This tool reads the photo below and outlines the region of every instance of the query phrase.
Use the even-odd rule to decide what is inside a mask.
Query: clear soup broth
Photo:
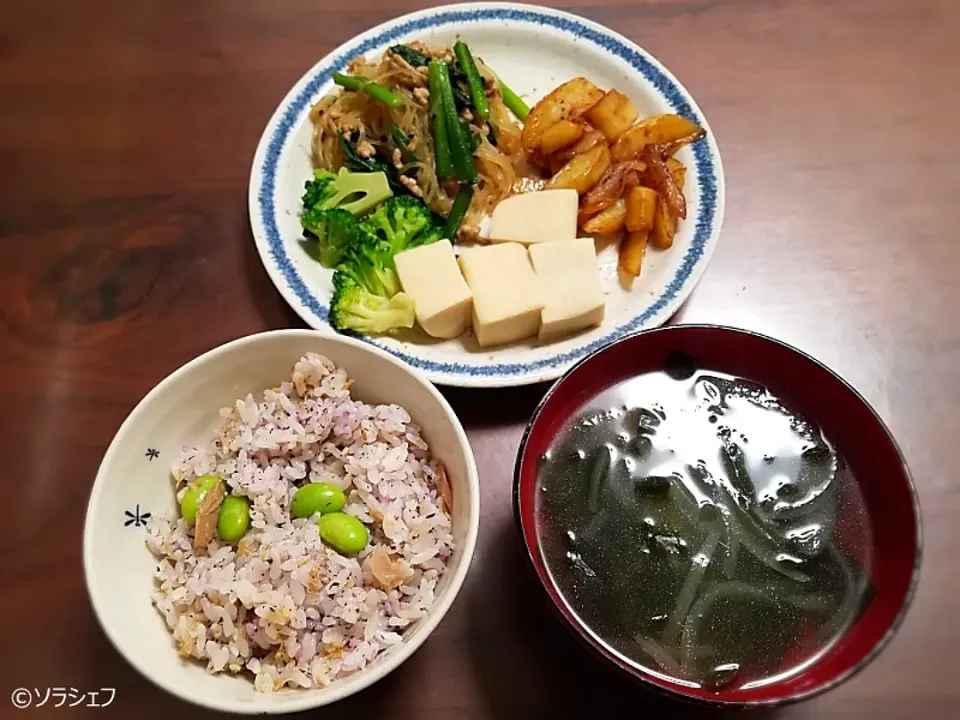
[[[748,380],[696,367],[690,358],[674,356],[667,371],[643,374],[610,388],[588,404],[554,440],[538,465],[536,519],[544,561],[566,602],[599,641],[631,663],[682,684],[719,691],[754,687],[786,678],[814,662],[854,622],[868,595],[869,582],[862,568],[871,566],[872,540],[862,497],[844,462],[821,430],[763,387]]]

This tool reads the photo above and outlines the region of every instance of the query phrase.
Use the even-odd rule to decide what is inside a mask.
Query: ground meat
[[[356,149],[359,156],[363,158],[370,158],[374,156],[376,151],[372,144],[365,140],[359,142]]]
[[[469,122],[473,121],[474,117],[472,111],[468,108],[464,108],[461,113],[461,118]]]
[[[455,60],[452,49],[448,47],[431,47],[420,41],[413,41],[406,44],[410,47],[430,57],[441,58],[451,63]]]
[[[388,56],[390,63],[395,67],[403,71],[407,77],[413,81],[415,86],[426,85],[428,79],[427,74],[423,71],[410,65],[403,57],[394,53],[390,52]]]
[[[408,148],[410,152],[414,152],[417,148],[419,144],[419,137],[415,135],[411,137],[408,143]]]
[[[364,56],[360,55],[355,57],[349,61],[348,66],[348,74],[354,75],[358,73],[359,69],[366,64],[366,60]]]
[[[399,168],[402,166],[402,156],[401,152],[399,148],[394,148],[392,155],[392,160],[394,167]]]
[[[413,90],[413,94],[416,100],[422,104],[426,106],[429,102],[429,90],[424,87],[418,87]]]
[[[415,197],[422,198],[423,194],[422,190],[415,179],[405,176],[400,176],[400,181]]]

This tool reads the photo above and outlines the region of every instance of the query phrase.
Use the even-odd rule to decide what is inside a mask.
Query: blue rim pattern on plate
[[[288,254],[276,223],[274,198],[278,165],[281,152],[300,115],[335,70],[343,69],[352,57],[363,54],[414,32],[446,25],[496,20],[548,26],[592,43],[625,61],[655,87],[675,112],[699,124],[704,122],[695,112],[678,86],[642,54],[613,36],[585,24],[574,17],[546,14],[530,9],[490,7],[472,10],[451,10],[402,22],[364,40],[345,54],[338,55],[319,69],[286,107],[268,144],[258,196],[261,223],[266,232],[270,255],[288,284],[301,303],[317,316],[325,320],[329,309],[318,300],[299,275]],[[693,148],[700,187],[700,200],[694,237],[677,272],[657,298],[638,315],[601,338],[567,352],[524,363],[501,363],[484,365],[428,360],[413,356],[369,338],[362,338],[419,369],[440,374],[466,376],[518,376],[546,368],[563,367],[640,328],[678,295],[702,256],[713,229],[716,214],[717,174],[707,145],[698,142]]]

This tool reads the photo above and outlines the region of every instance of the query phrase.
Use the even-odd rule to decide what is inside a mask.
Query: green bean
[[[208,491],[214,487],[221,479],[215,475],[205,475],[198,478],[190,485],[180,501],[181,514],[185,521],[192,526],[195,522],[198,509]]]
[[[327,483],[321,482],[317,483],[311,483],[297,490],[291,501],[291,510],[294,516],[300,518],[306,518],[318,512],[324,514],[341,510],[345,503],[345,497],[343,491],[337,486]]]
[[[473,185],[461,185],[455,198],[446,222],[443,233],[443,237],[449,239],[451,243],[455,243],[456,234],[468,209],[474,193]]]
[[[469,134],[464,129],[457,114],[449,72],[449,68],[446,62],[435,58],[430,64],[431,78],[436,76],[437,80],[436,84],[441,96],[442,108],[443,115],[446,119],[447,131],[451,157],[456,176],[461,183],[474,183],[477,179],[477,173],[473,157],[473,151]]]
[[[332,76],[336,84],[348,90],[362,92],[374,99],[387,105],[392,108],[399,108],[405,105],[404,100],[385,87],[362,76],[348,76],[334,71]]]
[[[485,92],[483,79],[480,75],[469,47],[463,41],[458,41],[453,47],[461,69],[465,75],[471,94],[476,115],[485,122],[489,117],[490,112],[487,98]]]
[[[360,552],[366,547],[369,537],[367,529],[357,518],[342,512],[334,512],[321,515],[317,522],[321,539],[338,552],[345,554],[354,554]]]
[[[250,524],[249,503],[246,497],[231,496],[224,497],[219,512],[217,526],[219,536],[226,542],[233,543],[241,539],[246,532]]]
[[[433,134],[436,169],[437,176],[442,180],[452,177],[454,173],[454,167],[452,161],[450,141],[444,106],[441,77],[442,65],[438,61],[429,63],[428,78],[429,84],[431,123]]]
[[[526,104],[520,97],[501,80],[498,79],[499,86],[502,94],[505,106],[521,121],[525,120],[530,111],[529,107]]]

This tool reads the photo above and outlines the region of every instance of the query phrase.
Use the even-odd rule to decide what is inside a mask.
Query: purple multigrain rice
[[[224,479],[231,493],[251,499],[251,529],[235,547],[215,538],[204,553],[194,553],[190,528],[180,517],[154,517],[148,528],[148,546],[160,558],[153,601],[170,629],[182,655],[206,661],[209,672],[250,672],[257,691],[270,692],[283,687],[322,687],[359,671],[400,641],[403,633],[427,613],[453,550],[450,517],[441,508],[435,481],[436,463],[407,412],[397,405],[373,406],[351,400],[347,372],[320,355],[308,354],[295,364],[291,381],[266,391],[258,402],[251,394],[219,412],[222,420],[209,444],[185,447],[173,470],[179,500],[193,479],[212,472]],[[344,510],[367,524],[371,543],[357,556],[343,556],[321,542],[314,518],[290,519],[290,500],[297,487],[310,482],[330,482],[344,489],[347,500]],[[369,556],[378,544],[407,567],[402,586],[388,592],[378,588],[371,574]]]

